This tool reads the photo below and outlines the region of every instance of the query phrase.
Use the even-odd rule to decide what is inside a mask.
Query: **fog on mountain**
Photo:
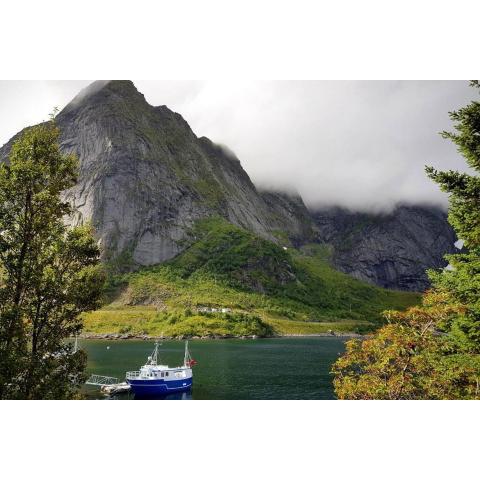
[[[281,189],[273,189],[283,171],[280,165],[271,169],[270,181],[256,186],[235,154],[239,149],[219,145],[204,137],[198,137],[181,115],[164,106],[151,106],[131,81],[97,81],[82,91],[57,115],[62,152],[74,152],[80,159],[79,182],[64,195],[79,211],[70,221],[74,224],[91,221],[101,242],[105,261],[114,262],[124,269],[133,269],[166,261],[174,257],[186,248],[191,229],[197,220],[217,215],[270,241],[282,243],[281,237],[296,247],[313,242],[331,244],[334,248],[331,261],[337,268],[361,280],[385,287],[409,290],[424,290],[429,284],[424,270],[446,266],[443,255],[453,250],[455,237],[446,220],[446,215],[439,207],[425,205],[425,200],[415,205],[415,195],[402,204],[384,201],[380,213],[353,213],[342,208],[352,200],[360,208],[363,204],[355,197],[365,185],[357,178],[353,178],[354,167],[342,170],[342,175],[349,184],[348,188],[333,184],[328,188],[338,196],[338,203],[332,203],[336,197],[329,196],[326,206],[308,190],[308,208],[301,195],[294,193],[299,174],[307,177],[308,172],[301,172]],[[0,159],[7,159],[13,139],[0,150]],[[333,165],[320,175],[329,178],[328,171],[337,168]],[[379,171],[374,163],[370,171]],[[299,141],[299,151],[306,147]],[[323,131],[318,136],[321,142]]]

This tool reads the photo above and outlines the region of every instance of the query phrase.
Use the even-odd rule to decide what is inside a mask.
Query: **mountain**
[[[443,268],[448,264],[443,257],[446,253],[452,253],[456,250],[454,245],[456,238],[454,231],[448,224],[446,214],[441,209],[429,206],[414,206],[400,205],[393,212],[386,214],[377,214],[355,213],[339,208],[333,208],[314,211],[312,215],[319,230],[319,237],[325,242],[334,246],[332,261],[336,268],[358,279],[387,288],[417,291],[425,291],[429,284],[425,270]]]
[[[442,256],[453,249],[454,236],[443,212],[423,207],[400,207],[389,216],[350,213],[341,209],[309,211],[299,195],[281,192],[261,191],[254,185],[236,157],[232,152],[204,137],[197,137],[182,116],[164,106],[152,107],[130,81],[96,81],[78,94],[57,116],[62,152],[76,153],[81,161],[78,184],[64,195],[77,207],[78,213],[71,223],[92,222],[104,253],[104,260],[116,271],[131,271],[173,259],[195,242],[195,226],[201,219],[219,217],[268,241],[290,248],[315,243],[325,243],[333,246],[331,261],[336,268],[358,279],[389,288],[422,291],[427,285],[424,269],[444,266]],[[7,161],[12,143],[18,135],[0,149],[0,160]]]
[[[146,266],[162,262],[175,256],[182,250],[189,231],[196,220],[218,214],[234,224],[248,229],[265,238],[276,240],[273,234],[277,229],[295,237],[309,235],[309,227],[292,222],[282,210],[289,208],[287,200],[273,211],[253,184],[237,158],[230,152],[204,137],[198,138],[184,119],[164,106],[152,107],[130,81],[97,81],[78,94],[56,118],[61,132],[61,151],[74,153],[81,159],[78,184],[65,195],[78,209],[78,218],[74,219],[74,223],[91,220],[101,241],[107,260],[120,262],[126,267]],[[294,208],[307,210],[301,201]],[[8,144],[2,152],[10,150]]]

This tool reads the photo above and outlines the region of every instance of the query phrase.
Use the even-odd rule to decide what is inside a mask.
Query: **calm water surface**
[[[334,399],[332,380],[330,373],[331,365],[344,350],[344,339],[328,337],[300,337],[250,340],[233,339],[223,340],[190,340],[189,346],[192,356],[198,363],[194,368],[194,380],[191,394],[176,394],[166,399]],[[88,353],[88,373],[118,377],[123,382],[126,371],[137,370],[145,363],[153,348],[153,342],[145,341],[118,341],[85,340],[78,342]],[[183,363],[184,341],[163,341],[161,348],[161,362],[173,367]],[[85,387],[88,398],[104,398],[99,392],[97,387]],[[123,395],[116,398],[132,399],[134,395]]]

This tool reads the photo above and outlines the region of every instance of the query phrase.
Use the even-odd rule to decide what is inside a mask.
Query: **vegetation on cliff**
[[[403,309],[418,302],[419,295],[411,293],[385,290],[359,281],[332,268],[330,264],[328,246],[308,245],[299,250],[283,247],[263,239],[220,218],[215,217],[198,222],[191,233],[192,243],[184,252],[168,263],[111,278],[107,304],[104,308],[85,317],[86,331],[102,333],[137,333],[173,335],[199,335],[217,334],[250,335],[320,333],[331,331],[356,332],[370,331],[382,321],[381,312],[389,308]],[[241,315],[244,320],[236,323],[231,320],[233,315]]]

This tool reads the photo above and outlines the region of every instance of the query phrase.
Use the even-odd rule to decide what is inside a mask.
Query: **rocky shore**
[[[192,336],[188,335],[168,336],[158,336],[143,334],[124,334],[108,333],[104,334],[88,333],[82,333],[79,338],[88,339],[117,340],[147,340],[145,341],[162,339],[169,340],[182,340],[193,339],[197,340],[216,339],[229,339],[233,338],[250,339],[256,339],[260,337],[256,335],[239,336],[224,334],[226,335],[216,335]]]
[[[126,334],[108,333],[104,334],[88,333],[84,333],[79,336],[79,338],[86,339],[109,340],[143,340],[148,341],[161,339],[168,340],[198,340],[221,339],[247,339],[270,338],[320,337],[354,338],[364,338],[366,335],[350,332],[335,332],[331,332],[312,334],[278,334],[265,337],[260,337],[257,335],[249,335],[237,336],[228,334],[222,335],[216,335],[192,336],[187,335],[171,336],[158,336],[142,334]]]

